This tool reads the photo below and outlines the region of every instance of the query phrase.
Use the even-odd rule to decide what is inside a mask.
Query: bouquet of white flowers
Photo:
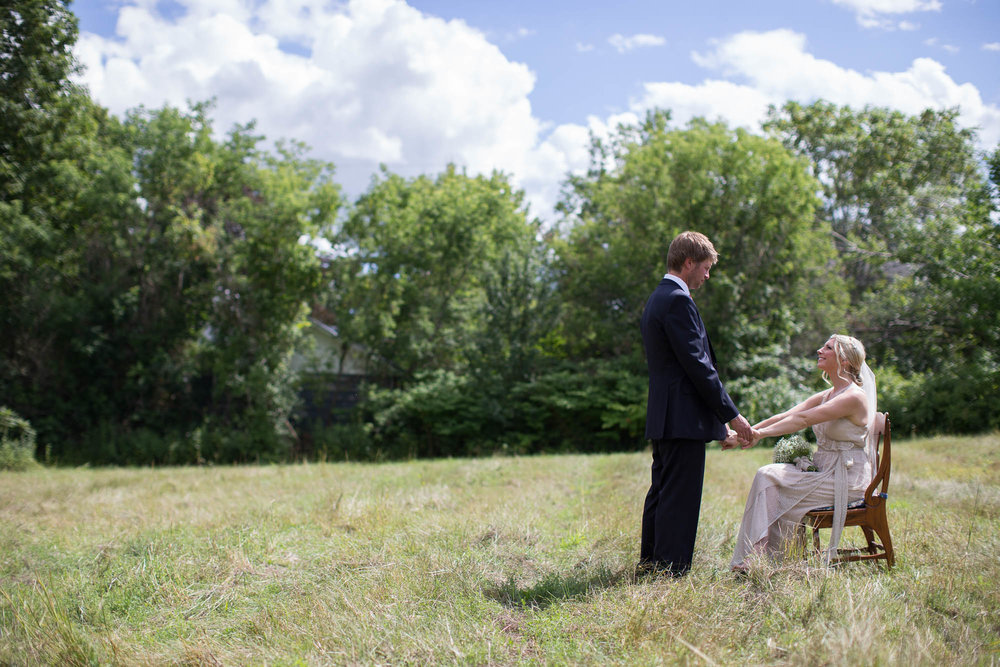
[[[773,463],[787,463],[792,464],[802,471],[818,471],[812,460],[812,446],[800,433],[780,438],[773,449]]]

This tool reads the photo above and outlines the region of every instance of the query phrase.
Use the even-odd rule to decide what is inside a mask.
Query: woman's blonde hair
[[[829,339],[833,341],[833,346],[837,361],[837,375],[859,386],[863,385],[861,377],[861,369],[866,359],[866,353],[863,344],[856,338],[840,334],[833,334]],[[823,376],[826,381],[830,381],[828,374],[824,371]]]

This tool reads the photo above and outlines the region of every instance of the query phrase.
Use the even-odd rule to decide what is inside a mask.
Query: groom
[[[680,234],[670,244],[667,257],[668,271],[647,301],[641,321],[641,328],[649,376],[645,437],[652,441],[652,479],[643,509],[639,572],[661,572],[675,576],[684,574],[691,569],[703,484],[706,442],[725,439],[728,434],[727,421],[743,442],[752,438],[751,426],[739,412],[720,381],[712,348],[703,322],[690,294],[707,280],[718,255],[710,240],[701,233],[688,231]]]

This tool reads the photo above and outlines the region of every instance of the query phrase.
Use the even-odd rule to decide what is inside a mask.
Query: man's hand
[[[748,421],[739,413],[736,418],[729,422],[729,426],[736,432],[741,444],[745,448],[752,445],[753,439],[753,431]]]
[[[737,432],[727,427],[728,435],[726,439],[720,442],[722,450],[726,450],[734,448],[742,443],[739,439]]]

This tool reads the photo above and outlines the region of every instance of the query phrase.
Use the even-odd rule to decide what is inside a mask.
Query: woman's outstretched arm
[[[790,416],[812,408],[821,404],[825,390],[813,395],[786,411],[772,416],[754,425],[753,428],[758,430],[771,425]]]
[[[867,399],[861,388],[852,388],[823,403],[822,392],[801,403],[790,410],[763,421],[753,427],[754,439],[748,447],[754,445],[762,438],[792,434],[811,426],[839,418],[847,418],[861,425],[867,418]]]

